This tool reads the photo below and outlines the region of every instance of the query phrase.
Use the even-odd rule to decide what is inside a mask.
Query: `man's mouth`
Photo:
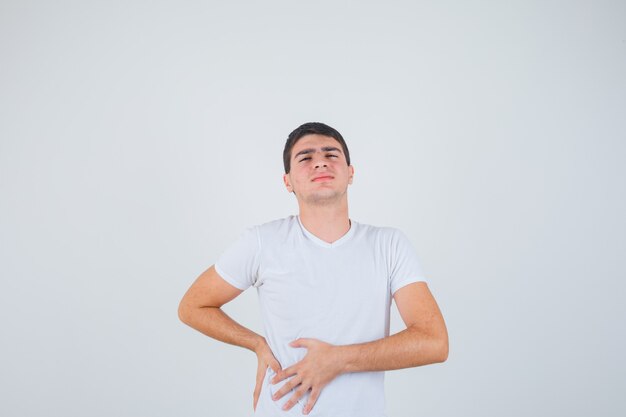
[[[329,176],[320,176],[322,177],[318,177],[313,180],[315,182],[327,181],[333,179],[333,177]]]

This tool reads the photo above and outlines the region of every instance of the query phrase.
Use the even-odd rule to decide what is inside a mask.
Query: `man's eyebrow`
[[[298,157],[299,155],[311,153],[315,152],[315,148],[307,148],[309,149],[304,149],[298,152],[294,157],[294,159]],[[328,146],[327,147],[323,147],[322,146],[321,151],[325,152],[332,151],[336,151],[340,153],[342,153],[340,149],[336,147]]]

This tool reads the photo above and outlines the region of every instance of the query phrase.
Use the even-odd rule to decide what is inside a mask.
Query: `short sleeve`
[[[423,272],[422,267],[415,250],[412,244],[405,234],[398,229],[394,229],[394,231],[391,242],[391,258],[390,289],[392,295],[400,288],[414,282],[426,282],[426,278]]]
[[[258,277],[260,254],[261,247],[258,226],[253,226],[246,229],[227,249],[222,252],[215,263],[215,269],[220,276],[229,283],[242,291],[254,285],[258,282]]]

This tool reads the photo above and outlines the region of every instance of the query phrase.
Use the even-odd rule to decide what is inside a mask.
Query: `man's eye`
[[[300,162],[305,161],[303,160],[312,159],[309,157],[307,157],[302,159],[301,158]]]
[[[331,156],[336,158],[339,156],[330,154],[326,156],[332,157]]]

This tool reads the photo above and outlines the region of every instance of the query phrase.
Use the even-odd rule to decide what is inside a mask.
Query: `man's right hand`
[[[255,389],[253,395],[253,408],[256,412],[256,407],[268,366],[271,368],[277,373],[282,370],[280,363],[278,362],[265,339],[263,338],[255,350],[258,360],[258,365]]]

